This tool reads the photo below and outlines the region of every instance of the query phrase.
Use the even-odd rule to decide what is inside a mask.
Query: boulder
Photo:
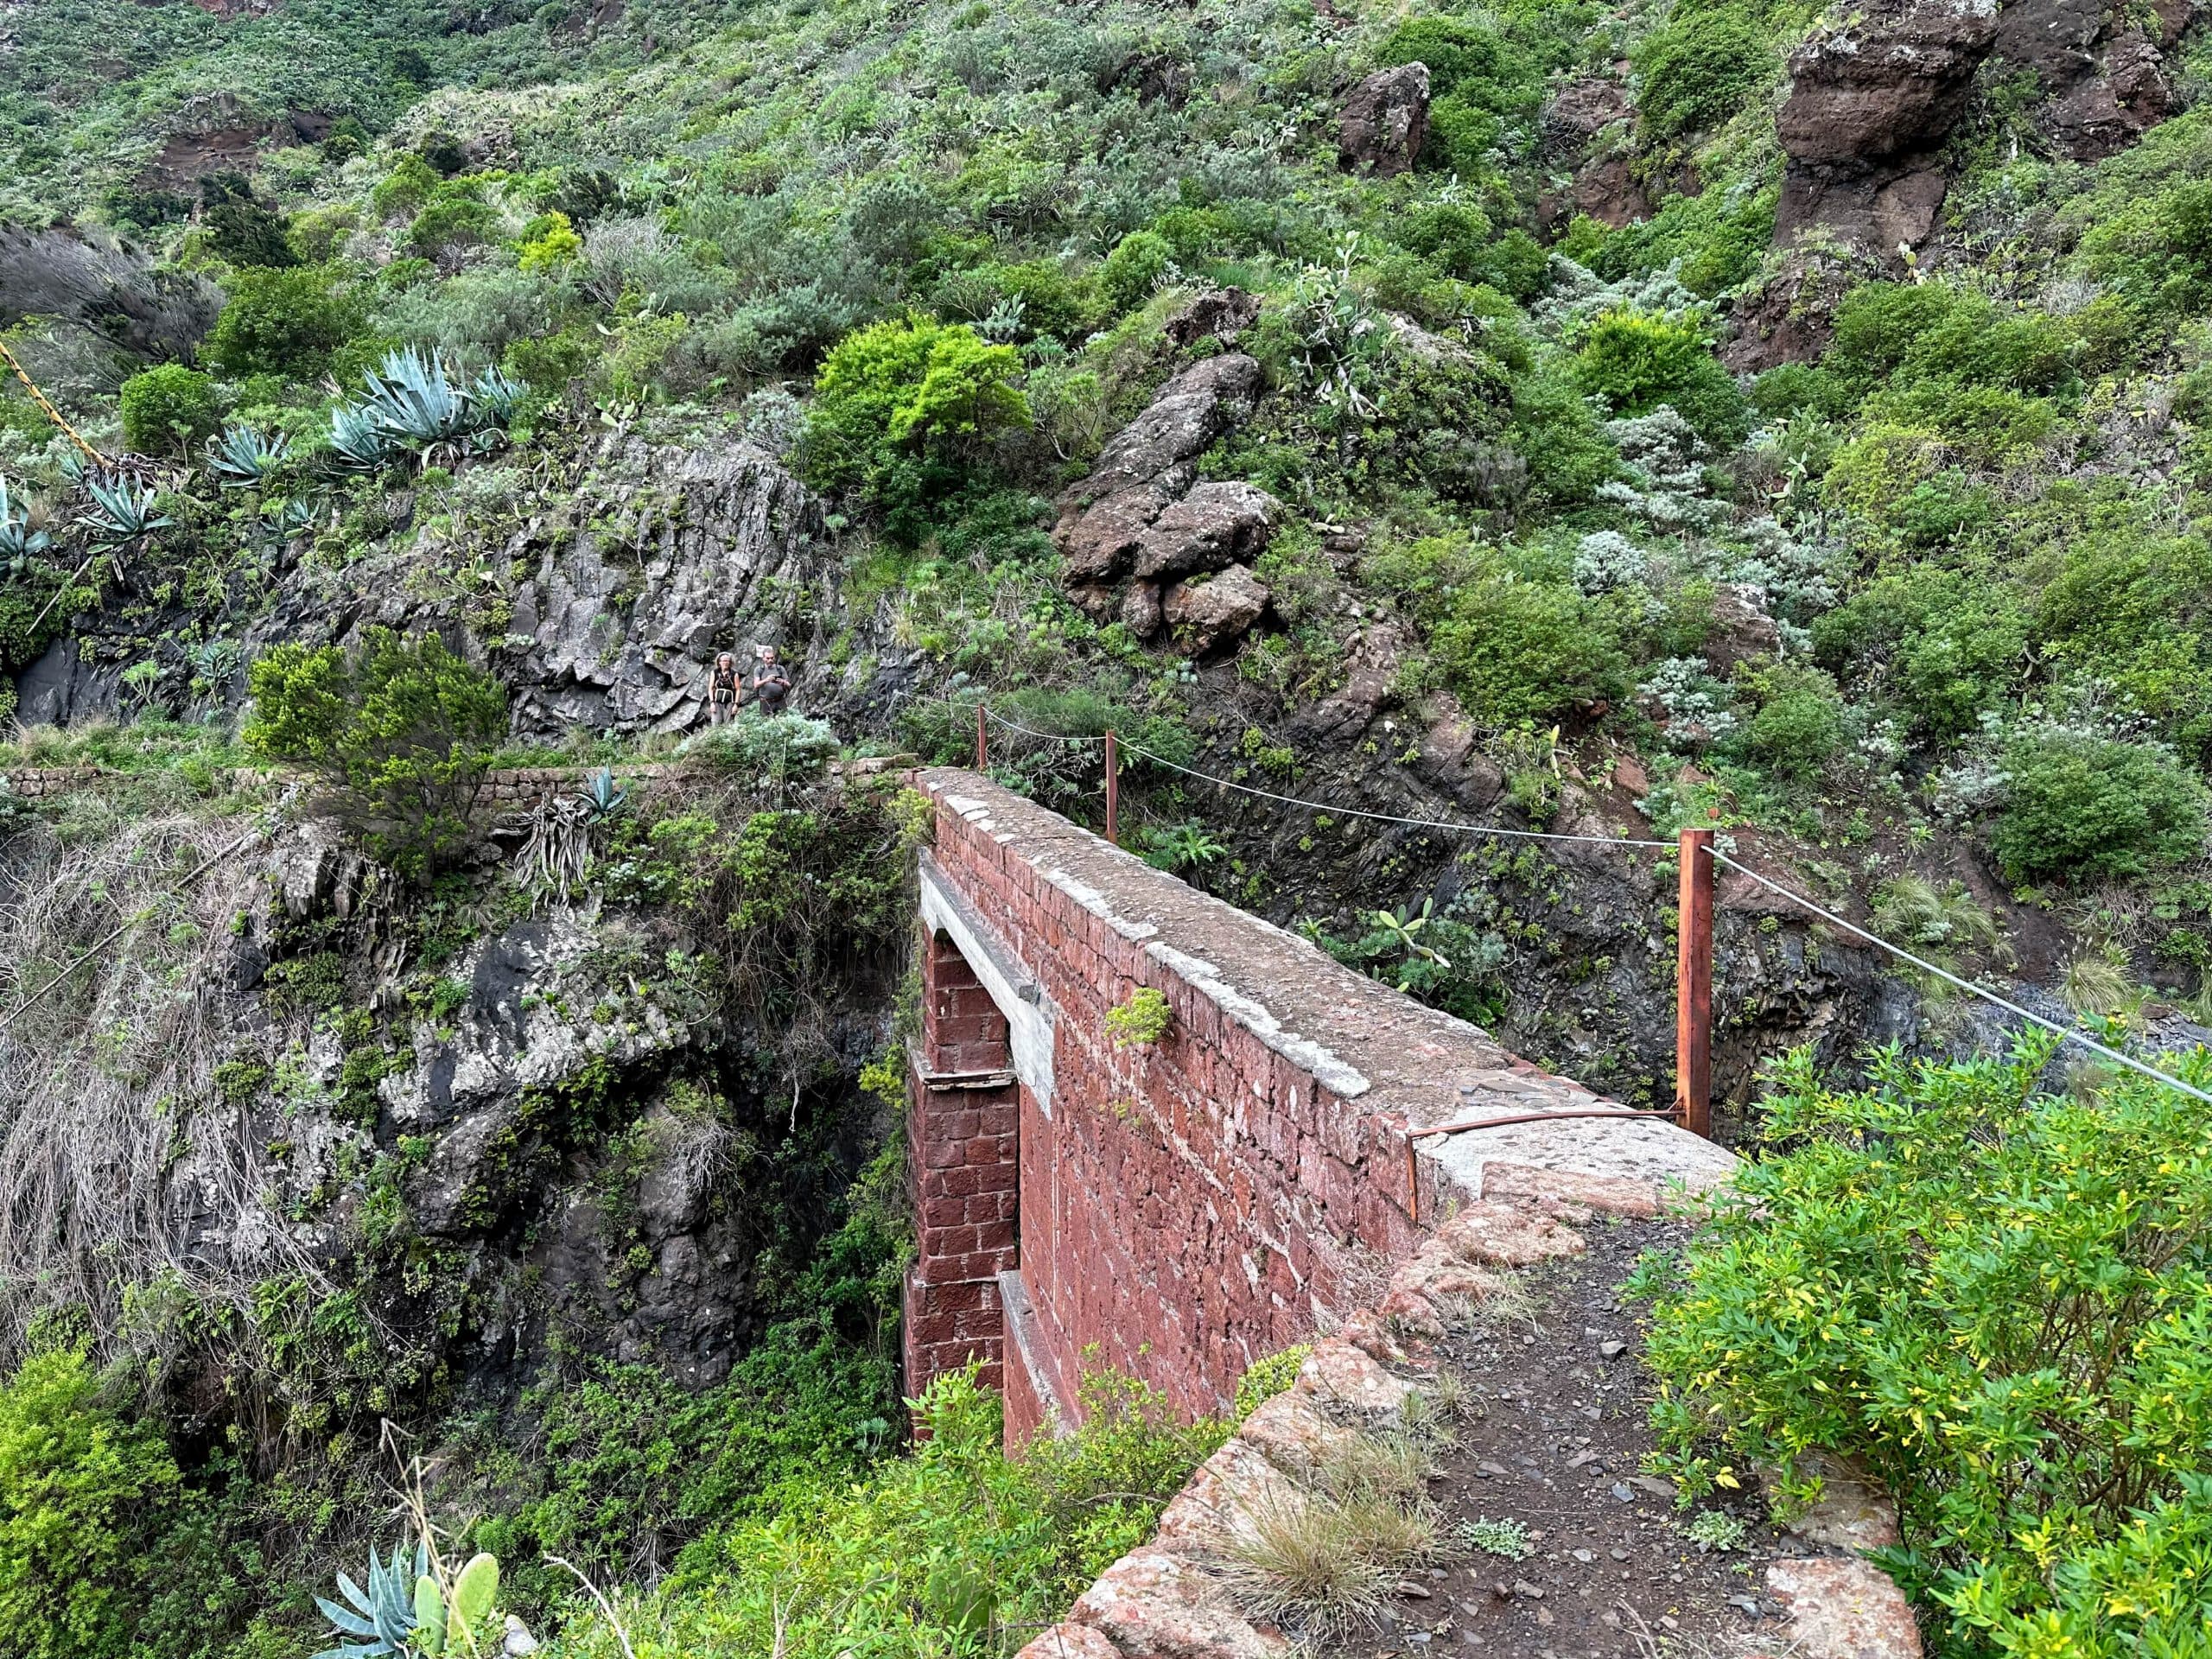
[[[1230,353],[1204,361],[1168,381],[1141,415],[1108,442],[1090,476],[1062,496],[1054,534],[1065,562],[1066,579],[1072,584],[1109,581],[1122,575],[1142,543],[1145,533],[1168,505],[1181,499],[1195,480],[1193,461],[1249,410],[1261,384],[1260,365],[1247,354]]]
[[[1377,72],[1359,82],[1348,96],[1342,111],[1339,136],[1339,160],[1347,169],[1388,179],[1413,168],[1426,137],[1431,79],[1426,65],[1415,62]]]
[[[1869,1561],[1835,1558],[1778,1560],[1766,1568],[1767,1590],[1786,1608],[1789,1619],[1783,1632],[1796,1659],[1919,1659],[1923,1648],[1910,1606],[1893,1580]]]
[[[1234,563],[1246,562],[1265,549],[1282,516],[1282,505],[1265,492],[1240,482],[1207,482],[1195,486],[1186,496],[1166,507],[1140,539],[1133,574],[1141,582],[1217,571]]]
[[[1138,639],[1148,640],[1157,636],[1165,624],[1160,588],[1151,583],[1140,582],[1131,585],[1122,599],[1119,612],[1120,620]]]
[[[1777,132],[1788,158],[1777,222],[1777,242],[1786,246],[1808,228],[1823,228],[1846,245],[1891,258],[1899,245],[1915,245],[1930,234],[1945,192],[1946,175],[1938,153],[1970,97],[1974,75],[1997,39],[1998,7],[1994,0],[1878,0],[1814,31],[1790,58],[1790,89],[1777,118]]]
[[[1702,657],[1715,674],[1725,678],[1743,664],[1773,655],[1781,646],[1781,626],[1766,609],[1764,594],[1758,588],[1740,584],[1721,586],[1713,596],[1713,628],[1702,647]]]
[[[1789,160],[1803,164],[1855,166],[1931,150],[1943,141],[1966,105],[1975,72],[1997,40],[1998,8],[1993,0],[1876,0],[1848,12],[1841,23],[1819,26],[1790,58],[1790,91],[1777,117],[1777,133]]]
[[[1239,638],[1262,615],[1271,595],[1247,566],[1233,565],[1210,578],[1179,582],[1166,591],[1162,605],[1163,615],[1191,656],[1205,656]]]
[[[1572,150],[1614,124],[1632,118],[1634,109],[1627,87],[1621,80],[1610,78],[1588,77],[1565,84],[1542,107],[1539,129],[1548,150]]]
[[[1187,347],[1207,337],[1230,342],[1256,321],[1262,305],[1259,297],[1233,286],[1205,291],[1193,298],[1162,325],[1165,334],[1178,345]]]

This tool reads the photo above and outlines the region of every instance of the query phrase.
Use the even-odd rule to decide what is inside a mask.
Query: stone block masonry
[[[1573,1119],[1421,1142],[1415,1130],[1465,1117],[1590,1106],[1596,1096],[1510,1056],[1484,1033],[1340,966],[1308,942],[1218,901],[974,773],[933,769],[916,777],[937,806],[934,843],[921,868],[925,1034],[914,1063],[912,1148],[923,1246],[907,1287],[909,1389],[972,1357],[1004,1384],[1010,1443],[1077,1416],[1082,1372],[1105,1366],[1144,1378],[1191,1416],[1225,1408],[1248,1365],[1376,1299],[1389,1274],[1454,1206],[1471,1198],[1491,1160],[1595,1181],[1679,1179],[1697,1189],[1726,1179],[1733,1159],[1665,1122]],[[1171,1019],[1158,1043],[1116,1044],[1105,1017],[1143,987],[1162,994]]]

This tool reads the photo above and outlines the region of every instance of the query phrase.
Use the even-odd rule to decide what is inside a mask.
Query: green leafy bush
[[[226,302],[203,353],[207,361],[231,375],[282,374],[305,380],[327,370],[332,354],[361,331],[365,322],[359,303],[341,292],[335,273],[323,268],[247,269],[234,272],[226,283]]]
[[[118,397],[125,445],[138,454],[182,455],[219,428],[225,410],[221,396],[210,376],[179,364],[168,364],[141,372],[124,382]]]
[[[482,775],[506,731],[505,694],[496,680],[451,653],[435,633],[408,641],[382,628],[369,630],[356,649],[281,645],[254,663],[248,677],[254,708],[241,734],[249,749],[264,758],[306,765],[335,791],[334,804],[380,854],[404,872],[425,877],[464,842]]]
[[[1501,558],[1481,559],[1431,630],[1430,645],[1437,669],[1477,721],[1498,725],[1545,719],[1618,690],[1627,663],[1605,606],[1584,595],[1569,582],[1525,577]]]
[[[1670,405],[1707,441],[1726,445],[1741,439],[1748,427],[1747,408],[1731,376],[1712,354],[1705,335],[1697,326],[1630,310],[1612,310],[1603,315],[1592,324],[1574,359],[1574,373],[1583,392],[1601,398],[1618,416],[1633,416],[1649,413],[1662,404]]]
[[[856,487],[881,506],[908,512],[957,486],[981,442],[996,433],[1029,424],[1029,409],[1018,384],[1021,359],[1014,348],[986,343],[969,327],[910,317],[877,323],[849,335],[830,352],[818,375],[803,437],[803,465],[809,480],[822,487]]]
[[[1886,1558],[1910,1589],[1947,1611],[1955,1640],[2024,1656],[2196,1652],[2212,1611],[2202,1550],[2212,1524],[2205,1447],[2212,1440],[2212,1394],[2204,1359],[2212,1338],[2212,1258],[2199,1221],[2212,1207],[2212,1168],[2202,1155],[2202,1107],[2189,1097],[2127,1073],[2078,1098],[2034,1093],[2051,1046],[2038,1037],[2005,1059],[1941,1065],[1878,1054],[1865,1090],[1831,1088],[1802,1051],[1780,1067],[1766,1106],[1768,1135],[1782,1151],[1750,1164],[1656,1301],[1648,1356],[1663,1386],[1654,1414],[1669,1469],[1693,1495],[1744,1479],[1752,1461],[1776,1463],[1799,1497],[1809,1489],[1806,1454],[1817,1447],[1857,1459],[1900,1500],[1905,1546]],[[2182,1071],[2201,1088],[2212,1072],[2200,1053]]]
[[[1662,142],[1710,130],[1726,122],[1780,74],[1782,65],[1770,29],[1746,8],[1723,4],[1710,10],[1679,10],[1667,24],[1648,35],[1634,49],[1630,58],[1639,79],[1637,101],[1642,129],[1649,138]]]
[[[1152,231],[1141,231],[1124,237],[1109,253],[1098,271],[1099,288],[1116,312],[1132,311],[1148,299],[1173,261],[1173,249],[1164,238]]]
[[[1757,764],[1782,775],[1803,778],[1818,771],[1835,752],[1842,738],[1845,709],[1833,677],[1818,668],[1795,663],[1778,663],[1745,677],[1743,685],[1757,704],[1732,747]]]
[[[745,709],[730,723],[699,734],[688,747],[708,760],[716,769],[734,775],[779,781],[803,779],[820,775],[838,754],[842,745],[829,723],[792,713],[766,716]]]
[[[1399,25],[1381,46],[1377,56],[1385,66],[1420,61],[1430,71],[1429,135],[1421,158],[1421,165],[1475,177],[1491,169],[1490,152],[1497,148],[1516,149],[1508,137],[1532,123],[1543,92],[1542,69],[1522,49],[1494,29],[1471,19],[1425,16]]]
[[[1009,1651],[1059,1614],[1098,1572],[1149,1534],[1160,1509],[1226,1433],[1218,1421],[1179,1426],[1159,1395],[1130,1380],[1094,1374],[1081,1386],[1082,1427],[1065,1439],[1039,1438],[1019,1461],[1001,1454],[1000,1401],[978,1387],[972,1372],[938,1377],[918,1402],[925,1439],[911,1456],[883,1464],[868,1479],[791,1491],[774,1513],[732,1528],[709,1560],[696,1551],[683,1580],[633,1612],[631,1636],[641,1652],[781,1652],[790,1659],[830,1659],[861,1651],[891,1659]],[[601,1625],[569,1637],[580,1654],[599,1659],[621,1650]]]
[[[34,1353],[0,1389],[0,1623],[7,1630],[7,1650],[25,1659],[100,1659],[138,1653],[133,1630],[145,1611],[146,1560],[181,1487],[179,1469],[159,1434],[127,1421],[103,1398],[99,1380],[80,1350]]]
[[[1992,833],[1992,848],[2009,880],[2128,878],[2192,858],[2203,849],[2206,797],[2203,786],[2167,748],[2056,729],[2032,729],[2014,739],[2003,752],[2008,782],[2005,808]]]
[[[256,197],[250,181],[236,172],[219,172],[202,183],[202,219],[210,251],[235,266],[284,268],[299,263],[298,255],[290,245],[283,219]]]

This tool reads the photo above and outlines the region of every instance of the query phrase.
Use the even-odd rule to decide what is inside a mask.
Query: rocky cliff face
[[[323,825],[306,821],[268,835],[246,817],[207,823],[156,818],[74,848],[35,825],[0,841],[0,882],[14,896],[5,941],[21,961],[77,952],[109,916],[92,887],[162,922],[116,946],[0,1036],[0,1244],[11,1271],[0,1299],[0,1352],[35,1321],[67,1317],[99,1342],[174,1319],[168,1388],[184,1416],[213,1423],[253,1414],[226,1389],[239,1345],[291,1340],[311,1352],[342,1306],[359,1347],[318,1362],[337,1372],[369,1363],[384,1413],[455,1391],[498,1403],[555,1362],[591,1357],[657,1365],[693,1387],[717,1382],[759,1335],[766,1315],[755,1262],[775,1249],[787,1277],[890,1128],[887,1110],[854,1080],[887,1040],[902,927],[844,916],[834,939],[835,979],[769,1020],[747,1001],[742,975],[677,905],[632,902],[530,907],[488,868],[514,841],[498,833],[435,896],[401,891]],[[670,807],[742,825],[742,800],[711,788]],[[175,863],[213,853],[213,874],[181,894],[166,887]],[[257,1408],[276,1423],[304,1400],[285,1397]],[[288,1376],[332,1395],[329,1376]]]
[[[512,688],[518,736],[553,739],[573,728],[629,734],[684,731],[705,723],[704,679],[717,652],[772,644],[791,658],[800,706],[823,706],[841,696],[835,670],[818,659],[841,601],[842,556],[825,531],[821,504],[770,455],[750,446],[679,447],[617,434],[508,482],[509,497],[479,519],[452,512],[422,490],[396,490],[379,503],[383,531],[367,556],[347,564],[328,563],[311,534],[273,550],[261,577],[275,592],[212,681],[183,640],[219,631],[220,619],[158,601],[162,571],[127,572],[132,592],[90,616],[17,678],[18,716],[26,724],[67,724],[122,709],[122,672],[150,656],[162,671],[149,701],[181,713],[195,703],[234,707],[245,695],[241,657],[278,642],[344,640],[365,626],[440,629]],[[891,696],[902,681],[898,652],[891,650],[876,696]]]

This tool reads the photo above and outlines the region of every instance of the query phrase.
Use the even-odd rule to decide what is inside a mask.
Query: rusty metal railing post
[[[1105,836],[1109,843],[1118,846],[1118,745],[1116,733],[1110,728],[1105,734],[1104,746],[1105,789]]]
[[[1711,1038],[1714,867],[1713,830],[1684,829],[1679,834],[1679,890],[1675,1109],[1684,1128],[1710,1140]]]
[[[975,770],[981,773],[987,770],[988,754],[986,705],[979,701],[976,712],[976,750]]]

